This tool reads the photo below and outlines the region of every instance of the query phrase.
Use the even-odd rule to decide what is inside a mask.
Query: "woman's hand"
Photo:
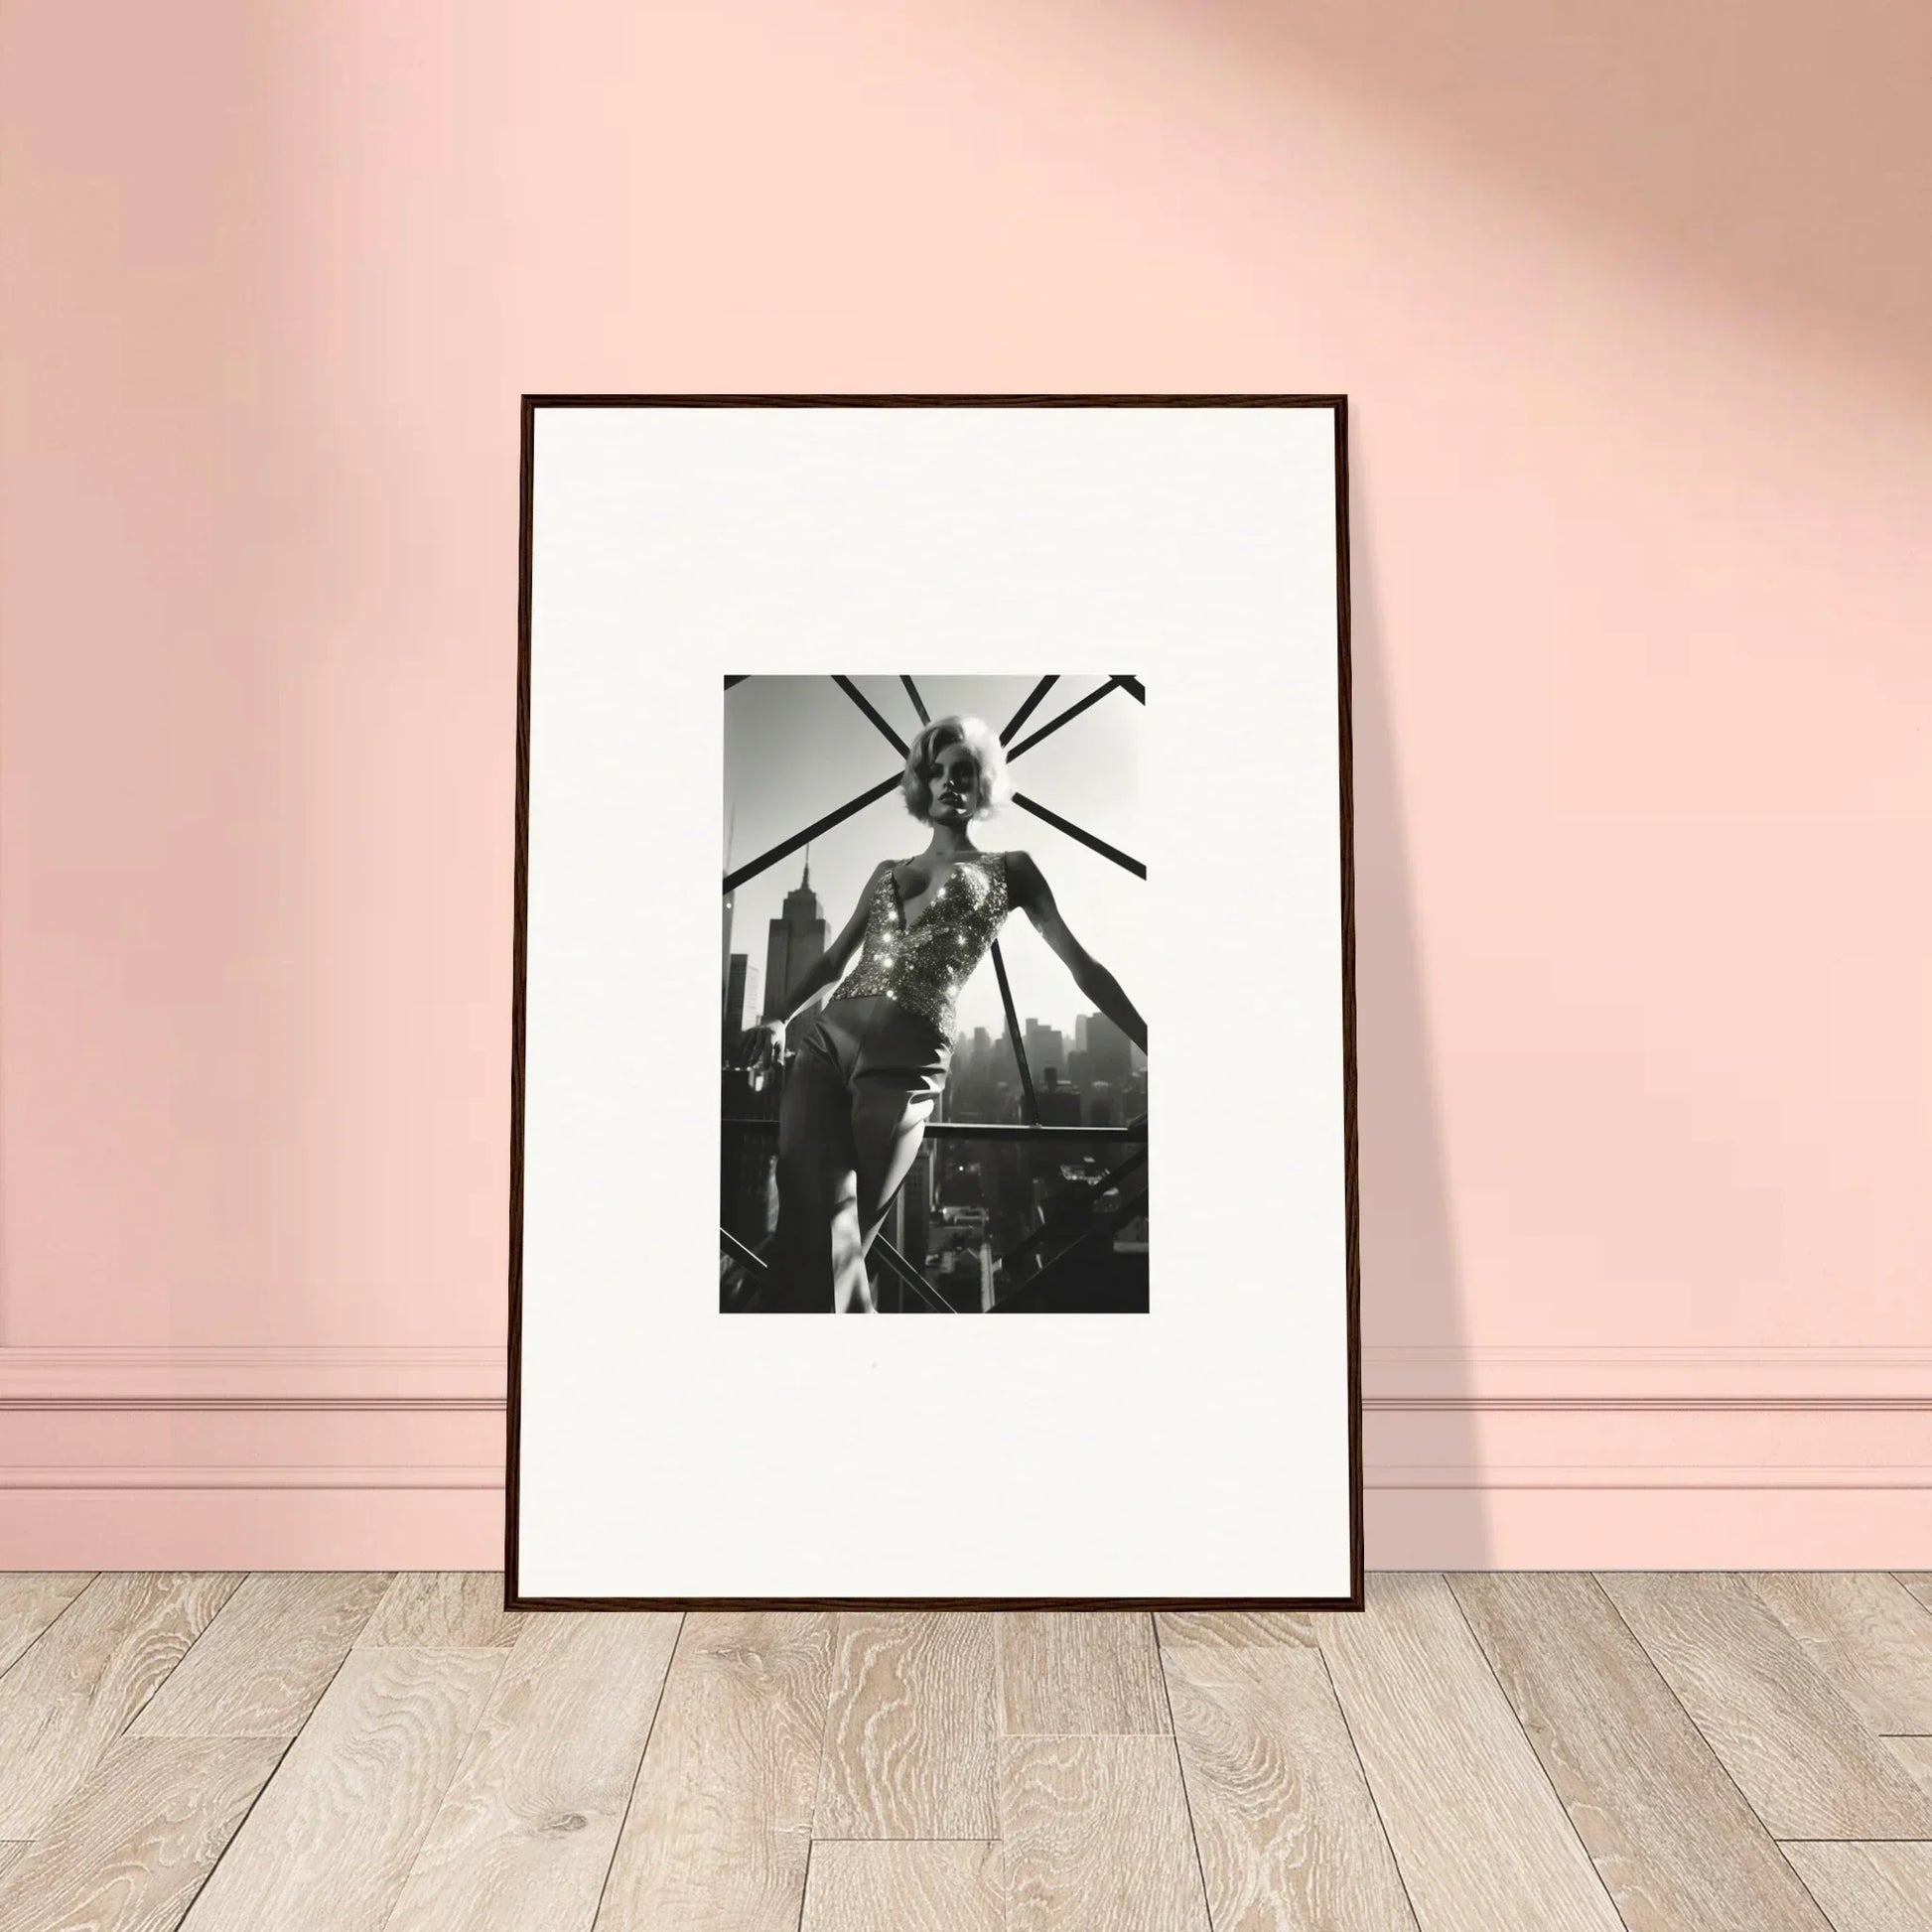
[[[777,1064],[782,1061],[784,1049],[784,1028],[779,1022],[767,1021],[748,1030],[741,1038],[734,1063],[752,1069]]]

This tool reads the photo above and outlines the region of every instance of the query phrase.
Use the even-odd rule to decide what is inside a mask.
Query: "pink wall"
[[[1932,13],[1891,0],[1631,0],[1625,7],[954,0],[636,7],[614,0],[396,0],[382,6],[14,0],[0,16],[4,743],[0,745],[0,1527],[8,1563],[491,1563],[499,1515],[518,392],[528,389],[1342,389],[1354,399],[1365,1311],[1372,1563],[1924,1563],[1931,1548],[1932,899],[1928,897],[1932,259],[1921,238],[1932,180]]]

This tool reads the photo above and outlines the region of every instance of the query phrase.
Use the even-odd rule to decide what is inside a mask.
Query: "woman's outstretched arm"
[[[1147,1025],[1112,973],[1091,955],[1071,933],[1036,863],[1026,853],[1012,852],[1006,861],[1012,901],[1024,909],[1043,939],[1068,968],[1078,988],[1108,1019],[1112,1020],[1144,1054],[1147,1050]]]

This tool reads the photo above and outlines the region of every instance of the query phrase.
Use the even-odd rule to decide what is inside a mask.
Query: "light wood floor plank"
[[[1239,1646],[1174,1644],[1164,1615],[1161,1651],[1189,1807],[1215,1932],[1415,1932],[1415,1921],[1318,1649],[1291,1645]]]
[[[1908,1774],[1922,1788],[1932,1792],[1932,1736],[1915,1736],[1897,1735],[1884,1737],[1883,1741],[1887,1755],[1904,1766]]]
[[[1297,1611],[1202,1610],[1198,1611],[1162,1611],[1155,1614],[1161,1648],[1170,1644],[1202,1647],[1316,1647],[1311,1614]]]
[[[31,1841],[0,1842],[0,1874],[4,1874],[8,1868],[31,1849]]]
[[[526,1613],[503,1610],[504,1579],[499,1572],[411,1572],[397,1575],[356,1639],[356,1648],[388,1646],[427,1648],[508,1647],[515,1641]]]
[[[88,1779],[56,1813],[43,1836],[0,1878],[0,1932],[173,1932],[286,1748],[281,1739],[123,1738],[110,1747]]]
[[[1622,1932],[1618,1916],[1441,1575],[1370,1573],[1364,1612],[1316,1612],[1315,1629],[1422,1932],[1492,1932],[1520,1926],[1543,1932]]]
[[[1145,1612],[1033,1610],[1006,1613],[1000,1621],[1005,1732],[1010,1735],[1165,1733],[1169,1725],[1151,1615]]]
[[[1932,1615],[1893,1578],[1882,1573],[1752,1573],[1746,1580],[1758,1596],[1798,1642],[1809,1660],[1858,1713],[1867,1728],[1876,1733],[1932,1734]]]
[[[985,1842],[826,1841],[812,1845],[801,1932],[1006,1932],[1000,1846]]]
[[[1825,1920],[1594,1579],[1585,1573],[1455,1575],[1449,1582],[1629,1932],[1828,1932]]]
[[[649,1731],[681,1619],[676,1612],[547,1612],[531,1615],[504,1663],[460,1769],[440,1807],[386,1932],[587,1932],[596,1909]]]
[[[685,1620],[595,1926],[604,1932],[796,1932],[803,1899],[815,1785],[831,1681],[833,1615],[816,1611],[692,1611]]]
[[[1895,1579],[1924,1606],[1932,1611],[1932,1573],[1895,1573]]]
[[[352,1650],[183,1922],[187,1932],[375,1932],[384,1927],[504,1659],[496,1648]]]
[[[0,1673],[4,1673],[79,1594],[93,1579],[93,1573],[0,1573]]]
[[[386,1574],[261,1573],[246,1578],[129,1729],[136,1736],[293,1737],[303,1725],[388,1586]]]
[[[1209,1924],[1173,1738],[1151,1734],[1011,1736],[1003,1741],[1000,1792],[1009,1932],[1207,1932]]]
[[[816,1796],[813,1836],[832,1839],[991,1839],[995,1834],[995,1743],[998,1727],[997,1621],[983,1613],[886,1610],[840,1613],[835,1629],[836,1659]]]
[[[8,1773],[0,1782],[0,1840],[38,1837],[56,1810],[84,1782],[105,1751],[157,1690],[240,1582],[239,1576],[185,1573],[119,1573],[101,1575],[77,1596],[0,1681],[0,1763]]]
[[[1927,1932],[1932,1926],[1932,1842],[1877,1844],[1847,1842],[1839,1843],[1796,1843],[1785,1846],[1785,1853],[1830,1919],[1835,1932]]]
[[[1771,1835],[1779,1839],[1932,1838],[1932,1800],[1864,1729],[1850,1705],[1830,1686],[1741,1576],[1727,1573],[1605,1573],[1599,1581]]]

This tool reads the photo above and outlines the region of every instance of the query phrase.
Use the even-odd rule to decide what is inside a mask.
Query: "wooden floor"
[[[1364,1614],[776,1612],[504,1614],[495,1575],[0,1575],[0,1932],[1252,1932],[1289,1927],[1357,1932],[1889,1932],[1932,1927],[1932,1576],[1785,1573],[1372,1575]]]

